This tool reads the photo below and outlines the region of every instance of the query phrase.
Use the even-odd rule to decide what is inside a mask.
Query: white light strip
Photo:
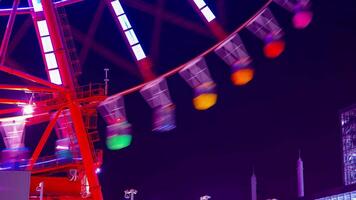
[[[124,14],[118,17],[118,18],[122,28],[124,31],[128,29],[132,28],[130,23],[126,15],[127,14]]]
[[[113,0],[111,3],[112,8],[114,11],[116,15],[122,30],[124,33],[126,37],[126,39],[131,48],[133,53],[135,56],[137,61],[144,59],[146,56],[133,29],[125,12],[119,0]]]
[[[138,45],[132,46],[133,53],[134,51],[135,56],[138,61],[144,59],[146,56],[140,44],[136,44]]]
[[[50,33],[48,28],[47,21],[41,17],[40,16],[41,20],[37,20],[35,17],[36,21],[35,25],[37,25],[37,34],[38,34],[41,41],[42,47],[42,53],[44,54],[44,58],[48,73],[51,84],[52,83],[59,85],[63,84],[62,83],[60,72],[58,66],[57,60],[55,54],[53,45],[51,39]],[[36,14],[34,15],[42,16],[40,15],[43,14],[38,12],[43,12],[43,8],[41,2],[41,0],[31,0],[32,2],[33,10]]]
[[[206,4],[204,0],[194,0],[194,2],[199,9],[202,9],[205,5],[206,7]]]
[[[136,36],[134,31],[132,30],[134,29],[129,29],[131,30],[125,31],[126,38],[127,37],[129,44],[132,46],[138,43],[139,43],[139,42]]]
[[[45,58],[47,63],[47,68],[50,69],[54,69],[58,68],[58,66],[55,55],[52,51],[52,53],[49,53],[45,54]]]
[[[35,12],[43,11],[43,6],[42,8],[41,0],[32,0],[32,2],[33,8]]]
[[[202,9],[201,10],[202,13],[208,22],[210,22],[216,18],[215,16],[208,6],[207,6]]]
[[[50,36],[44,36],[46,37],[41,37],[42,44],[44,53],[51,52],[53,51],[53,47]]]
[[[58,69],[53,69],[55,70],[49,70],[49,74],[51,82],[55,84],[60,85],[62,84],[61,77]]]
[[[122,7],[120,2],[117,0],[115,0],[111,2],[111,4],[117,16],[124,14],[124,11]]]
[[[48,36],[49,34],[48,26],[47,25],[46,20],[40,20],[42,21],[37,21],[38,29],[41,37],[44,36]]]
[[[200,11],[207,21],[208,22],[210,22],[216,18],[212,11],[211,10],[206,4],[204,0],[193,0],[193,1]]]

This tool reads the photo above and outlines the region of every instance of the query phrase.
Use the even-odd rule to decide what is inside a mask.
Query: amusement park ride
[[[215,53],[231,67],[232,71],[231,80],[236,85],[245,85],[253,78],[254,70],[251,65],[251,60],[238,34],[242,29],[246,28],[265,42],[264,52],[266,57],[274,58],[280,55],[284,49],[283,32],[268,7],[272,1],[294,13],[293,21],[296,28],[305,28],[313,17],[309,10],[310,4],[308,0],[270,0],[253,16],[231,34],[227,34],[219,24],[212,11],[203,0],[191,0],[192,5],[208,26],[219,42],[214,46],[190,61],[160,76],[156,76],[151,70],[152,64],[146,55],[129,21],[124,9],[124,5],[118,0],[104,0],[107,5],[131,52],[136,61],[145,82],[140,85],[109,97],[107,93],[107,84],[93,84],[81,87],[76,80],[80,73],[80,65],[76,56],[69,26],[65,16],[64,7],[77,3],[83,0],[28,0],[28,7],[19,7],[20,0],[14,0],[12,9],[0,9],[0,15],[9,16],[6,30],[2,40],[0,52],[1,60],[0,71],[26,80],[33,84],[25,85],[0,84],[0,89],[9,91],[23,91],[31,94],[30,101],[0,98],[0,104],[9,104],[13,107],[0,110],[0,129],[5,146],[1,153],[1,170],[26,170],[31,172],[31,180],[30,199],[38,199],[40,195],[37,190],[39,185],[45,191],[44,199],[79,199],[86,198],[96,200],[103,199],[100,184],[96,173],[102,164],[102,150],[96,148],[96,144],[99,140],[97,125],[97,111],[101,114],[107,124],[106,144],[109,149],[116,150],[127,147],[131,143],[130,125],[126,118],[123,96],[139,90],[142,95],[153,110],[153,130],[160,132],[168,131],[175,128],[174,111],[175,107],[171,100],[165,78],[177,73],[194,89],[193,106],[199,110],[205,110],[214,105],[217,99],[215,84],[210,75],[204,56],[211,52]],[[47,73],[48,81],[4,65],[9,42],[16,16],[22,14],[31,14]],[[24,141],[25,135],[24,128],[42,123],[47,124],[35,149],[31,151],[25,147]],[[53,129],[57,137],[54,156],[46,157],[39,157]]]

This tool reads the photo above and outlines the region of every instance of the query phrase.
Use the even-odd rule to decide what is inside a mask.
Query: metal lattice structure
[[[342,137],[343,145],[343,153],[344,173],[344,181],[345,185],[349,185],[354,184],[356,183],[356,106],[353,106],[343,111],[340,116],[341,122]]]
[[[107,98],[107,85],[98,83],[81,86],[77,80],[83,69],[80,63],[86,57],[99,17],[95,17],[87,38],[83,43],[83,54],[77,55],[70,25],[67,18],[64,7],[84,0],[28,0],[28,7],[19,7],[20,0],[14,0],[12,8],[0,10],[0,16],[9,16],[6,30],[1,44],[0,55],[0,71],[12,76],[26,80],[29,85],[0,84],[0,90],[13,91],[23,91],[32,94],[30,100],[10,99],[0,98],[0,104],[9,104],[14,107],[0,110],[0,128],[6,148],[2,152],[3,156],[0,165],[0,170],[31,170],[31,199],[38,199],[38,188],[46,192],[47,199],[79,199],[86,198],[96,200],[103,200],[101,188],[97,175],[102,163],[102,150],[95,147],[99,140],[97,122],[98,110],[103,116],[107,124],[107,142],[109,149],[116,150],[126,147],[131,143],[131,127],[126,118],[123,97],[130,93],[139,91],[153,110],[153,131],[163,132],[175,129],[175,106],[171,98],[166,78],[178,73],[191,85],[195,92],[193,101],[197,109],[204,110],[213,106],[217,98],[214,82],[211,77],[204,56],[216,52],[227,64],[231,65],[236,86],[246,84],[252,79],[254,71],[249,67],[251,61],[237,33],[246,28],[265,41],[265,53],[274,53],[271,57],[277,57],[284,49],[282,38],[282,31],[268,6],[274,2],[269,0],[251,17],[231,34],[227,33],[218,21],[213,12],[204,0],[191,0],[190,2],[207,25],[212,35],[218,40],[217,44],[189,61],[164,74],[158,76],[153,73],[151,60],[146,54],[131,24],[120,0],[110,0],[100,1],[98,9],[101,13],[106,5],[125,40],[126,44],[140,71],[144,83]],[[8,46],[16,15],[31,15],[45,68],[47,79],[37,77],[5,65]],[[25,128],[36,124],[47,124],[46,128],[38,131],[42,136],[32,153],[24,146]],[[309,9],[309,1],[301,0],[286,0],[292,2],[288,7],[299,8],[291,11],[296,15],[303,14],[297,21],[308,25],[312,17],[304,14]],[[39,157],[52,131],[56,133],[55,155]],[[169,14],[161,14],[179,26],[206,33],[200,29],[190,22]],[[164,17],[155,13],[158,27]],[[159,39],[159,31],[154,31],[153,41]],[[148,5],[142,2],[134,6],[141,9]],[[125,3],[135,5],[132,0]],[[125,62],[118,65],[126,66]],[[279,1],[274,1],[284,7]],[[106,76],[105,83],[109,81]]]

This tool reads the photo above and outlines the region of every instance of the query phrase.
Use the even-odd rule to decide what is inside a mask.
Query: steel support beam
[[[58,66],[63,84],[65,88],[69,89],[72,93],[73,95],[75,92],[75,85],[74,81],[75,79],[73,74],[71,73],[70,68],[69,61],[65,51],[64,42],[62,37],[61,36],[60,24],[58,20],[55,8],[52,0],[43,0],[41,1],[43,8],[43,12],[45,16],[45,18],[47,22],[48,28],[53,46],[54,52],[58,65]]]
[[[10,38],[15,20],[16,16],[16,14],[20,0],[14,0],[12,10],[9,17],[8,22],[3,39],[1,44],[0,51],[0,64],[3,65],[4,65],[7,53],[8,43],[9,45]]]
[[[10,99],[0,98],[0,104],[9,104],[20,105],[24,105],[28,103],[28,101],[24,100],[14,99]]]
[[[50,135],[50,134],[52,131],[60,114],[63,109],[59,109],[61,110],[58,110],[54,118],[50,121],[45,130],[37,146],[30,160],[29,166],[27,168],[28,171],[31,171],[39,156]]]
[[[37,92],[58,92],[58,90],[57,89],[41,87],[32,86],[20,85],[1,84],[0,84],[0,90],[7,90],[20,91]]]
[[[38,84],[46,86],[63,92],[64,88],[58,85],[51,83],[50,82],[37,77],[26,73],[21,71],[16,70],[11,68],[0,65],[0,71],[2,71],[15,76],[28,80],[32,82],[38,83]]]
[[[84,1],[82,0],[62,0],[60,1],[54,2],[54,5],[57,7],[61,7],[69,5],[80,2]],[[17,15],[22,14],[31,14],[31,11],[32,7],[21,7],[23,8],[18,8]],[[10,15],[12,10],[11,8],[6,8],[8,9],[0,9],[0,16],[5,16]]]

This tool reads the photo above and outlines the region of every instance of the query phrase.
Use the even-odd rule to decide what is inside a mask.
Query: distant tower
[[[343,153],[344,173],[344,181],[345,185],[349,185],[354,184],[356,183],[356,105],[354,105],[342,111],[340,115],[341,125],[342,136],[343,146]]]
[[[297,162],[297,173],[298,189],[298,196],[299,198],[304,197],[304,179],[303,166],[303,162],[300,154],[300,150],[299,153],[299,158]]]
[[[251,178],[251,200],[257,200],[257,181],[254,170],[253,168],[253,172]]]

